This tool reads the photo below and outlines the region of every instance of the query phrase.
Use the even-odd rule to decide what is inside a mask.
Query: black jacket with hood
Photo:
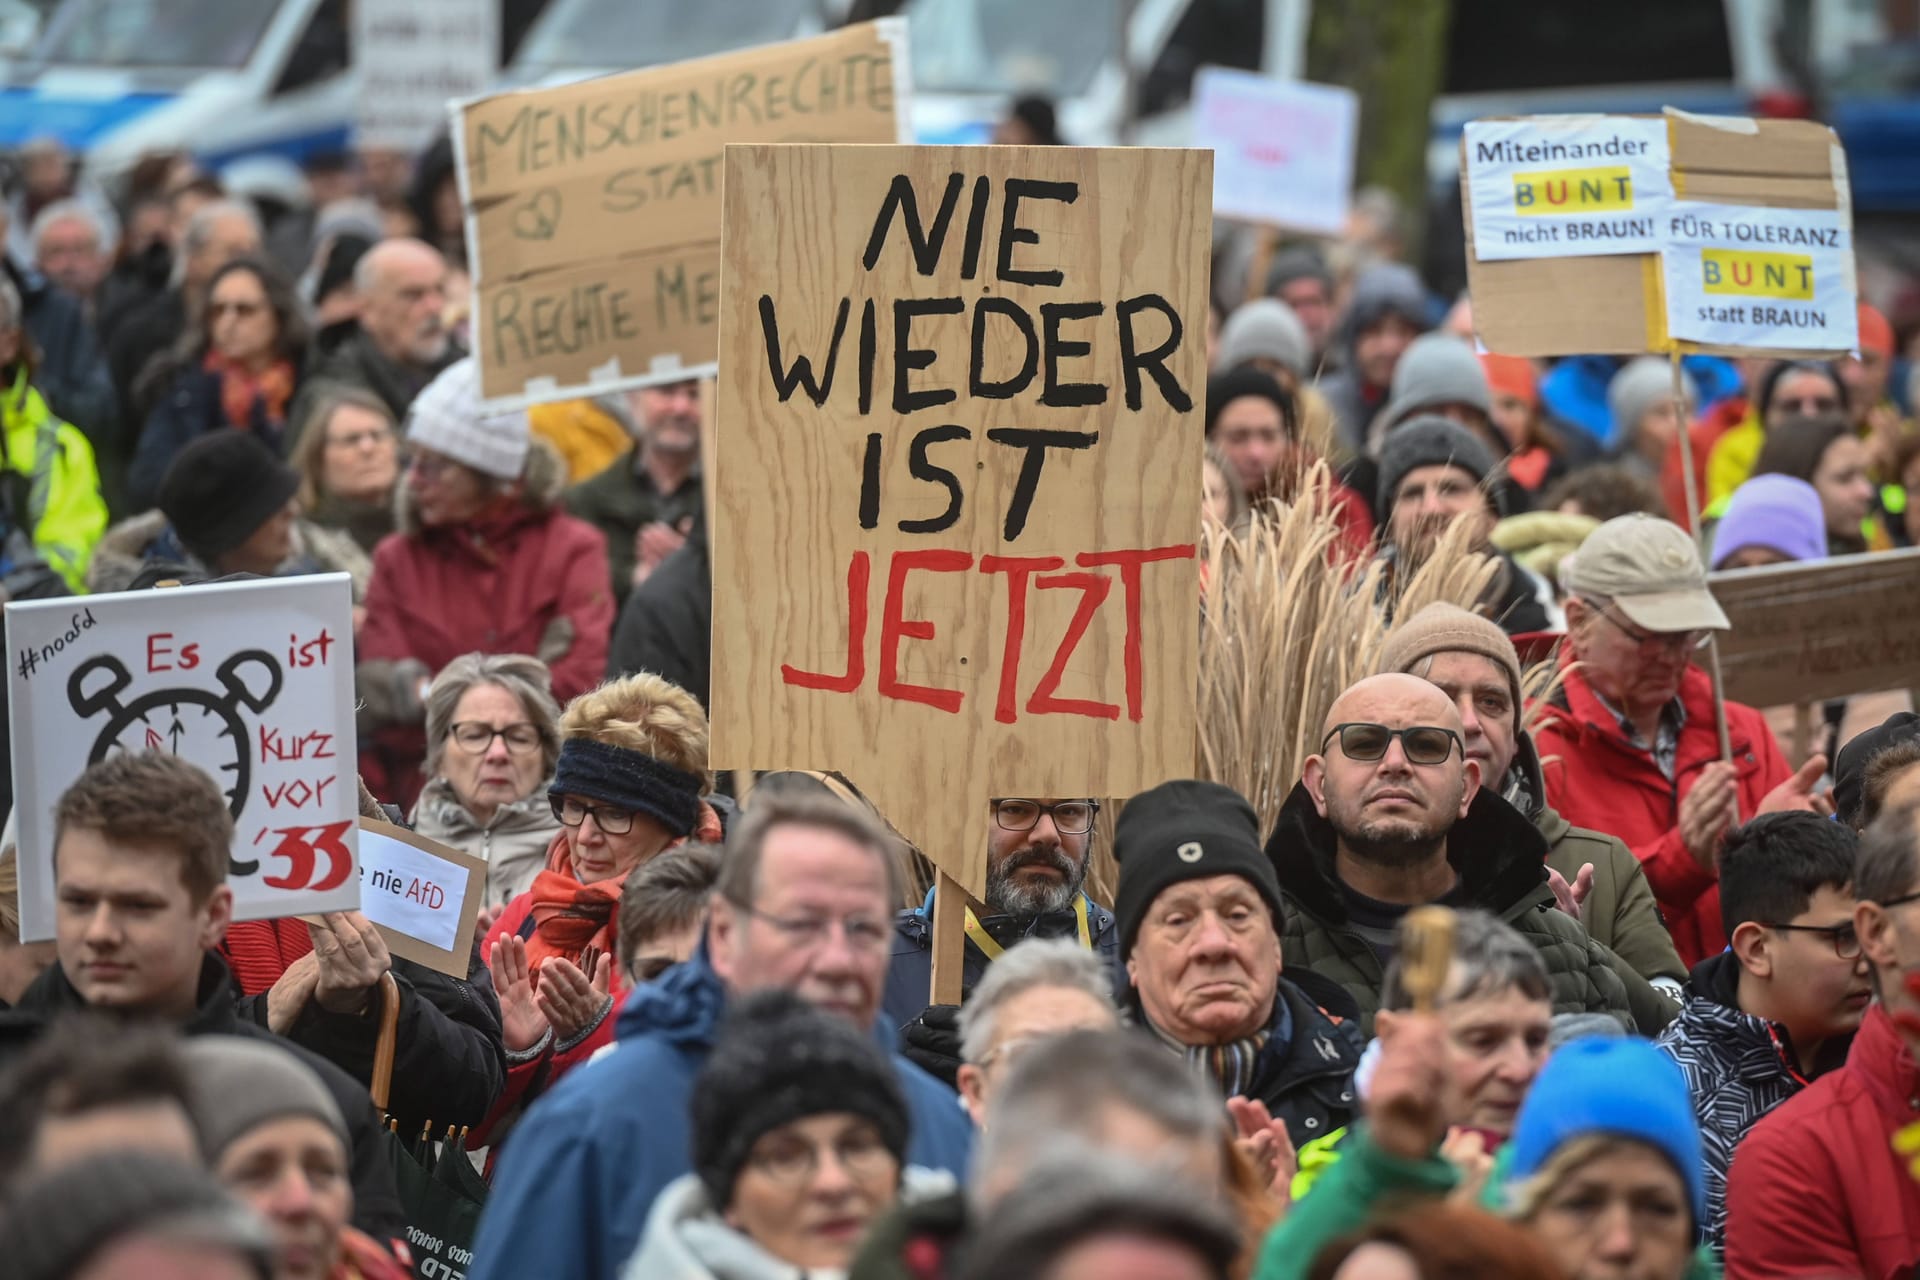
[[[203,959],[195,1011],[179,1029],[185,1036],[226,1035],[265,1040],[296,1056],[319,1076],[342,1111],[350,1141],[350,1172],[355,1202],[353,1224],[379,1241],[403,1237],[406,1225],[380,1120],[365,1086],[325,1059],[237,1015],[235,989],[225,963],[210,952]],[[18,1005],[0,1016],[0,1071],[16,1060],[49,1024],[60,1016],[89,1008],[57,962],[28,988]]]
[[[1456,905],[1486,910],[1516,929],[1539,949],[1553,985],[1553,1013],[1601,1012],[1613,1015],[1629,1030],[1633,1026],[1628,995],[1614,970],[1619,961],[1591,938],[1577,920],[1559,911],[1547,881],[1545,839],[1526,817],[1498,796],[1482,788],[1447,837],[1447,857],[1459,877]],[[1275,865],[1284,897],[1283,951],[1290,966],[1303,966],[1344,986],[1359,1007],[1363,1033],[1370,1036],[1384,981],[1384,964],[1369,942],[1350,926],[1347,905],[1334,871],[1337,836],[1328,820],[1320,816],[1303,782],[1290,793],[1266,848]]]

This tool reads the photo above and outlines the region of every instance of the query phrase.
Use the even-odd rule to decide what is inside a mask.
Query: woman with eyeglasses
[[[262,259],[242,257],[222,267],[210,279],[201,328],[184,336],[173,352],[154,361],[141,376],[141,384],[150,390],[152,408],[141,431],[129,474],[129,498],[137,510],[151,507],[170,462],[192,439],[226,427],[255,434],[277,454],[283,452],[288,410],[300,382],[309,334],[291,285],[277,268]]]
[[[345,386],[327,389],[318,394],[313,412],[299,432],[289,460],[302,479],[299,495],[306,518],[317,526],[346,535],[369,559],[378,542],[397,529],[394,502],[401,475],[399,437],[394,418],[384,402],[370,392]]]
[[[487,904],[500,906],[527,890],[547,863],[547,852],[561,826],[545,792],[560,754],[559,709],[550,692],[550,673],[539,659],[523,655],[487,655],[475,653],[456,658],[435,678],[426,698],[429,780],[410,818],[416,831],[488,862]]]
[[[1716,440],[1706,458],[1699,461],[1704,479],[1700,500],[1706,509],[1722,502],[1755,472],[1756,462],[1766,443],[1789,418],[1848,414],[1848,391],[1836,367],[1822,360],[1784,361],[1772,367],[1758,383],[1754,411],[1741,423]]]
[[[1772,430],[1754,465],[1753,476],[1785,475],[1810,483],[1819,497],[1824,518],[1826,554],[1845,555],[1892,549],[1894,545],[1875,506],[1876,490],[1870,474],[1871,461],[1867,444],[1857,435],[1850,420],[1836,411],[1808,417],[1788,417]]]
[[[930,1190],[951,1180],[905,1165],[909,1115],[890,1066],[875,1044],[842,1021],[785,990],[770,990],[741,999],[731,1010],[693,1090],[692,1172],[671,1183],[655,1200],[639,1248],[624,1270],[627,1280],[820,1280],[845,1274],[869,1228],[904,1190]]]
[[[558,761],[544,796],[559,827],[531,884],[493,917],[482,948],[500,1003],[508,1083],[487,1124],[474,1134],[472,1145],[498,1144],[504,1124],[613,1037],[613,1009],[628,985],[615,964],[619,901],[628,873],[667,849],[691,840],[719,843],[725,835],[706,797],[711,790],[707,716],[691,695],[656,675],[643,673],[611,681],[571,701],[561,717]]]

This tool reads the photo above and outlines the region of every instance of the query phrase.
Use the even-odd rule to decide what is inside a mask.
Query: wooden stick
[[[1270,227],[1261,227],[1257,231],[1252,255],[1248,270],[1244,293],[1245,300],[1250,301],[1265,296],[1265,280],[1275,254],[1279,237],[1279,232]]]
[[[1710,550],[1703,523],[1700,499],[1700,489],[1693,450],[1688,409],[1680,352],[1677,343],[1670,353],[1673,401],[1679,430],[1688,521],[1688,526],[1699,546],[1702,564],[1709,563]],[[1707,652],[1721,760],[1731,763],[1732,756],[1716,635],[1710,633]]]
[[[938,872],[934,895],[932,966],[930,1004],[958,1005],[962,1002],[965,953],[965,915],[970,899],[964,887],[944,872]]]
[[[1810,753],[1812,730],[1812,704],[1803,701],[1794,704],[1794,721],[1792,735],[1792,759],[1796,769],[1805,763]]]

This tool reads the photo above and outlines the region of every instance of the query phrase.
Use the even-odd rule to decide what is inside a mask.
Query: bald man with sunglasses
[[[1289,795],[1266,849],[1278,872],[1284,898],[1283,952],[1293,964],[1340,982],[1358,1003],[1367,1034],[1380,1002],[1385,965],[1400,919],[1413,907],[1431,903],[1487,910],[1522,933],[1539,949],[1553,983],[1554,1013],[1606,1012],[1631,1027],[1628,997],[1605,952],[1575,918],[1557,910],[1545,867],[1546,840],[1526,817],[1481,783],[1480,764],[1466,755],[1462,721],[1452,701],[1436,686],[1415,676],[1391,672],[1362,680],[1337,699],[1325,722],[1319,751],[1307,759],[1302,780]]]

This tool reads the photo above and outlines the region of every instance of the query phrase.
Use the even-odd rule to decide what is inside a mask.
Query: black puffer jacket
[[[326,1059],[236,1015],[234,983],[224,962],[209,952],[203,962],[195,1011],[180,1029],[185,1036],[228,1035],[257,1039],[278,1045],[301,1060],[319,1076],[342,1111],[350,1140],[350,1174],[354,1191],[353,1224],[379,1241],[403,1236],[405,1220],[379,1118],[364,1087]],[[57,962],[28,988],[17,1007],[0,1016],[0,1072],[10,1065],[47,1026],[63,1014],[88,1008]]]
[[[1502,799],[1483,788],[1448,837],[1448,858],[1459,876],[1461,905],[1489,911],[1527,937],[1540,951],[1553,985],[1555,1013],[1600,1012],[1614,1015],[1630,1030],[1633,1025],[1626,991],[1613,969],[1618,962],[1573,918],[1558,910],[1546,879],[1546,840],[1527,818]],[[1301,783],[1288,797],[1266,849],[1277,870],[1284,899],[1283,952],[1291,969],[1305,967],[1344,986],[1359,1006],[1363,1033],[1370,1036],[1380,1001],[1385,967],[1369,943],[1349,926],[1347,907],[1334,873],[1336,835]]]

